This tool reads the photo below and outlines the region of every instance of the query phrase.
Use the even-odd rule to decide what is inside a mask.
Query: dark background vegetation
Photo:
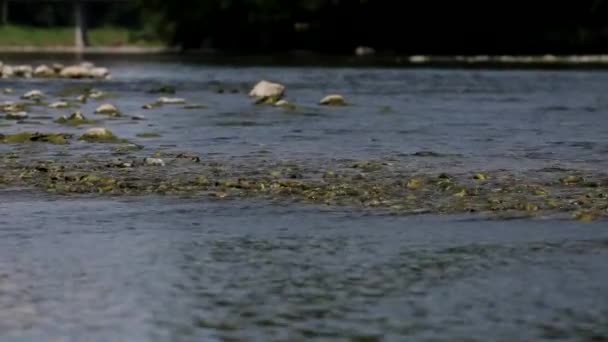
[[[608,53],[608,0],[463,0],[459,1],[419,0],[134,0],[130,1],[87,1],[87,14],[90,27],[111,25],[130,28],[143,38],[161,38],[170,44],[192,49],[206,48],[237,52],[272,53],[299,50],[341,54],[350,53],[358,46],[371,46],[380,52],[407,54],[491,54]],[[21,25],[50,26],[66,26],[72,24],[72,1],[10,1],[10,22]]]

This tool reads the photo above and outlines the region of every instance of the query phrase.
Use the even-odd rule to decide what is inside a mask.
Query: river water
[[[300,341],[392,341],[415,340],[511,341],[528,340],[597,341],[608,340],[608,234],[605,221],[589,224],[551,218],[494,220],[473,216],[398,216],[340,208],[237,200],[183,199],[166,196],[131,197],[59,196],[28,189],[5,188],[0,191],[0,341]],[[125,114],[146,116],[146,121],[111,120],[104,123],[119,135],[144,145],[143,156],[162,150],[189,151],[206,160],[292,160],[313,165],[341,159],[397,159],[419,170],[471,171],[504,169],[516,172],[552,167],[604,172],[608,164],[608,71],[489,70],[241,66],[206,64],[172,60],[156,61],[103,61],[113,70],[113,80],[101,82],[53,80],[2,81],[1,86],[14,88],[14,95],[0,95],[0,100],[10,100],[35,87],[57,98],[69,87],[88,85],[117,95],[112,100]],[[295,112],[251,104],[245,93],[260,78],[286,83],[288,99],[299,106]],[[208,107],[194,110],[168,106],[147,112],[140,107],[161,95],[146,92],[167,83],[176,87],[178,96]],[[44,118],[60,114],[36,106],[27,123],[6,125],[1,132],[33,130],[80,132],[76,129],[49,125]],[[66,154],[66,147],[38,145],[27,148],[31,158],[50,159]],[[342,108],[320,108],[315,104],[327,93],[342,93],[353,106]],[[107,146],[70,145],[69,154],[108,154]],[[81,110],[90,114],[100,102],[90,101]],[[0,144],[0,153],[9,153],[16,147]],[[142,140],[140,133],[159,133],[158,137]]]

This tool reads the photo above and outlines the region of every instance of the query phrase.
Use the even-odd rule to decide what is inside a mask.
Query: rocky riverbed
[[[18,152],[5,154],[0,161],[0,187],[30,187],[57,194],[98,194],[102,196],[127,196],[155,194],[194,198],[204,195],[221,200],[251,198],[288,203],[311,203],[326,206],[344,206],[367,210],[386,211],[401,215],[424,214],[453,214],[476,213],[493,218],[534,217],[568,217],[584,221],[604,219],[608,216],[608,175],[604,173],[592,173],[575,170],[544,169],[520,173],[501,171],[457,174],[441,173],[421,173],[411,169],[401,160],[332,161],[321,164],[270,160],[221,162],[205,160],[195,154],[158,152],[152,157],[137,157],[137,145],[128,144],[114,146],[116,157],[81,157],[71,160],[32,160],[31,156],[21,158]]]
[[[137,123],[146,117],[120,110],[124,96],[110,87],[103,91],[85,85],[65,86],[53,95],[34,89],[20,96],[10,89],[4,89],[6,99],[0,109],[6,113],[4,118],[24,127],[36,126],[36,130],[18,130],[12,133],[0,133],[0,142],[6,146],[0,160],[0,185],[7,187],[31,187],[49,192],[63,194],[87,193],[108,196],[158,194],[181,196],[210,196],[217,199],[254,198],[285,202],[304,202],[327,206],[345,206],[370,210],[380,210],[402,215],[476,213],[496,218],[507,217],[562,216],[585,221],[604,219],[608,216],[608,175],[602,170],[588,170],[573,168],[547,167],[528,170],[490,169],[471,169],[452,172],[435,169],[420,170],[410,164],[411,158],[433,159],[443,156],[438,152],[420,151],[408,156],[370,159],[274,160],[270,158],[211,160],[197,153],[179,152],[179,145],[170,151],[162,149],[145,153],[146,139],[160,138],[161,134],[142,131],[136,134],[137,142],[118,136],[103,126],[105,122],[123,125]],[[149,112],[162,108],[189,110],[207,107],[194,105],[195,101],[174,97],[175,86],[165,86],[147,90],[146,94],[166,94],[150,104],[140,103],[142,110]],[[262,81],[252,86],[250,106],[273,107],[286,93],[286,85]],[[27,150],[38,144],[63,145],[62,156],[49,159]],[[87,144],[100,144],[98,153],[72,156],[72,148],[82,149]],[[342,95],[330,95],[319,101],[321,105],[347,105]],[[287,116],[308,110],[295,105],[288,108],[278,107]],[[58,109],[73,113],[57,117],[54,112]],[[79,110],[93,107],[95,112],[83,114]],[[40,114],[30,118],[29,110]],[[73,129],[62,131],[62,125]],[[235,96],[247,97],[234,91]],[[85,108],[87,102],[95,103]]]

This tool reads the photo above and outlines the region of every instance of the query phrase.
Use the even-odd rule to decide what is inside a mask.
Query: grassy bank
[[[5,26],[0,26],[0,46],[34,46],[41,47],[70,46],[74,46],[74,28],[70,27],[46,28],[7,25]],[[164,46],[164,43],[158,40],[140,38],[137,32],[124,28],[108,27],[89,29],[89,38],[91,46],[117,47],[120,46]]]

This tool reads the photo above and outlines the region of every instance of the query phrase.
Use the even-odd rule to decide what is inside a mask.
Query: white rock
[[[7,94],[12,94],[14,92],[12,88],[4,88],[3,90],[2,88],[2,93]]]
[[[182,98],[174,98],[164,97],[160,97],[157,101],[157,103],[164,104],[185,104],[186,102],[186,100]]]
[[[121,114],[120,113],[117,107],[111,104],[102,104],[102,105],[98,107],[95,111],[96,114],[102,114],[114,116],[118,116]]]
[[[263,80],[256,84],[249,94],[250,97],[263,98],[268,98],[273,97],[279,100],[284,94],[285,90],[285,86],[277,83],[268,82],[268,81]]]
[[[14,75],[18,77],[30,78],[32,77],[33,69],[30,65],[20,65],[18,66],[13,67]]]
[[[51,68],[46,65],[41,65],[37,67],[36,68],[33,73],[35,77],[52,77],[55,75],[55,71]]]
[[[108,69],[103,67],[94,67],[89,69],[89,73],[90,77],[103,79],[104,78],[108,78],[110,75],[110,73]]]
[[[86,69],[91,69],[95,67],[95,65],[91,62],[82,62],[78,65]]]
[[[39,90],[32,90],[22,95],[22,97],[20,98],[31,100],[38,100],[43,98],[44,97],[44,93],[43,93]]]
[[[106,128],[100,127],[95,127],[87,130],[84,134],[90,136],[102,136],[107,135],[111,132]]]
[[[89,69],[79,65],[73,65],[75,66],[70,66],[63,68],[60,72],[60,76],[66,78],[86,78],[90,77]]]
[[[320,105],[335,106],[342,106],[346,105],[346,102],[343,96],[335,94],[333,94],[325,97],[320,101]]]
[[[65,66],[62,64],[58,63],[54,63],[53,65],[52,63],[52,68],[55,73],[59,74],[61,71]]]
[[[162,159],[158,158],[145,158],[144,161],[146,165],[155,166],[165,166],[165,162]]]
[[[10,120],[22,120],[27,118],[28,116],[29,115],[25,112],[21,111],[22,112],[17,112],[9,113],[5,114],[5,119]]]
[[[87,130],[85,132],[81,137],[81,139],[85,139],[89,138],[96,139],[100,139],[109,138],[114,136],[112,132],[106,128],[100,127],[95,127]]]
[[[70,105],[67,102],[63,101],[58,101],[53,103],[48,106],[50,108],[58,109],[62,108],[66,108]]]
[[[3,78],[9,78],[14,76],[14,68],[9,65],[3,65],[1,72],[2,79]]]

